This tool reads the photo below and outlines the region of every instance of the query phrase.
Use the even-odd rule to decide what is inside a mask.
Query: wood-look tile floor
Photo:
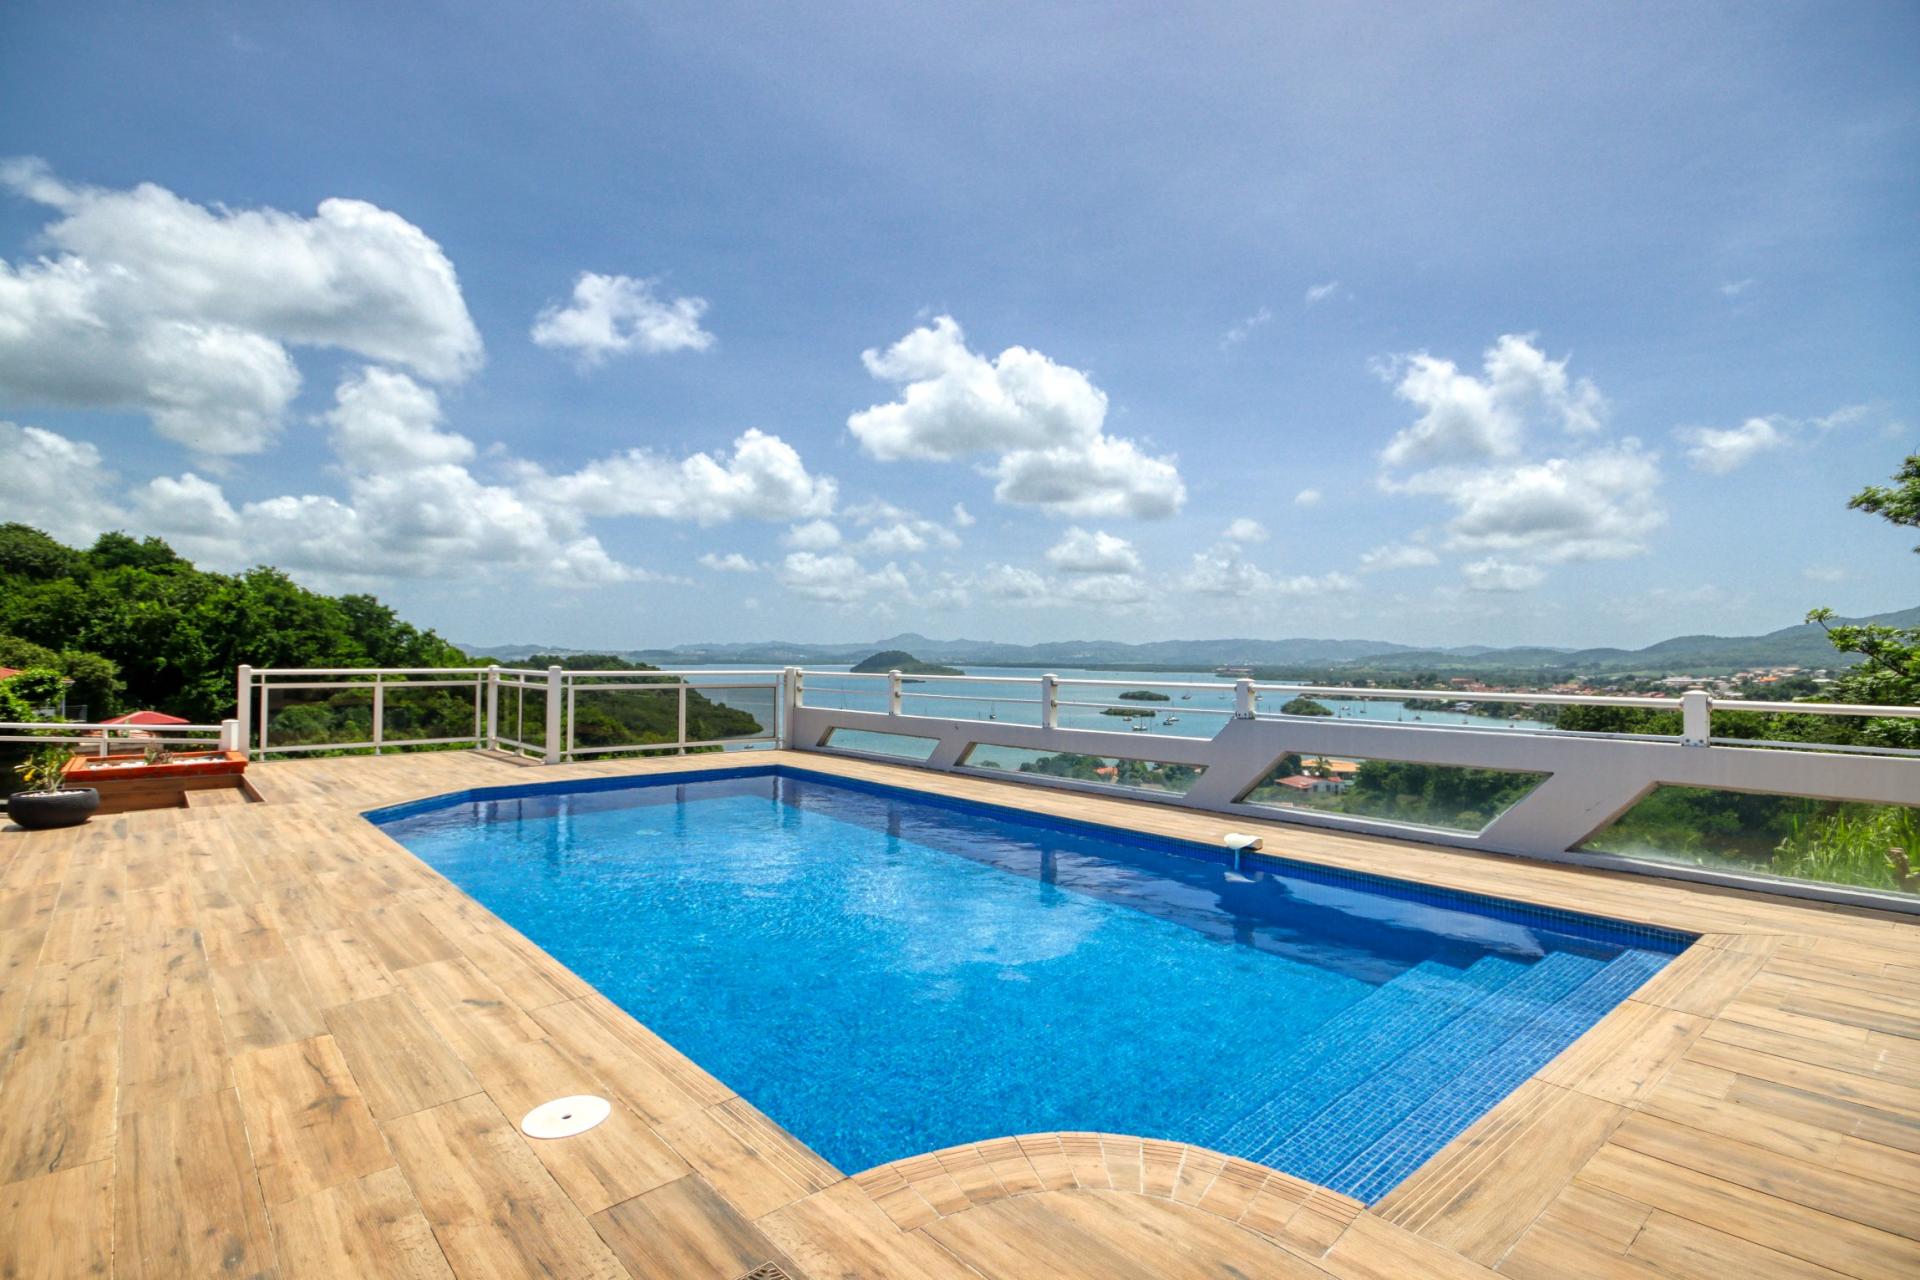
[[[779,1271],[797,1280],[1058,1277],[1908,1277],[1920,1275],[1920,931],[1906,918],[1269,824],[1268,849],[1285,855],[1699,932],[1701,941],[1372,1209],[1274,1172],[1177,1144],[1098,1134],[1016,1135],[845,1176],[359,817],[361,809],[465,787],[709,766],[713,757],[532,768],[477,752],[266,764],[249,771],[267,802],[121,815],[61,834],[0,831],[0,1276],[623,1276],[730,1279]],[[756,757],[1209,841],[1247,820],[810,754]],[[592,1133],[561,1142],[529,1142],[515,1122],[535,1101],[579,1091],[607,1095],[614,1115]]]

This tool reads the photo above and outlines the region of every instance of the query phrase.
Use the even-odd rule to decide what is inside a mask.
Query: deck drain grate
[[[781,1267],[777,1263],[767,1262],[742,1275],[738,1280],[792,1280],[791,1276]]]

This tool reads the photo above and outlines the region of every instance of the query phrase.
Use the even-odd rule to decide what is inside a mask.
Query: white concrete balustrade
[[[1208,737],[1062,726],[1060,709],[1128,706],[1111,700],[1123,689],[1222,695],[1222,683],[818,672],[796,668],[633,672],[492,668],[239,670],[240,735],[257,756],[330,750],[462,745],[512,751],[553,763],[598,754],[764,746],[902,760],[834,742],[835,730],[927,739],[932,751],[916,767],[1131,797],[1207,811],[1405,838],[1466,849],[1611,866],[1819,897],[1920,909],[1919,901],[1842,886],[1781,881],[1712,868],[1648,862],[1578,849],[1658,786],[1682,786],[1876,804],[1920,804],[1920,753],[1803,743],[1737,743],[1712,734],[1715,713],[1746,711],[1844,717],[1920,717],[1920,708],[1716,699],[1705,693],[1612,696],[1278,685],[1241,680],[1231,687],[1232,707],[1170,704],[1183,717],[1213,717],[1220,727]],[[1390,761],[1543,775],[1540,784],[1475,832],[1414,825],[1373,817],[1251,802],[1247,797],[1288,756]],[[1682,730],[1674,736],[1592,733],[1483,724],[1402,723],[1333,716],[1288,716],[1261,707],[1299,696],[1538,706],[1613,706],[1678,712]],[[1202,772],[1181,794],[971,765],[969,754],[982,746],[1193,766]],[[678,731],[671,740],[582,746],[577,740],[576,716],[582,696],[637,690],[675,699]],[[368,736],[344,743],[275,741],[273,696],[281,691],[363,691],[369,701]],[[396,739],[384,729],[385,705],[396,690],[464,690],[473,706],[471,733]],[[725,739],[690,740],[687,707],[691,694],[743,697],[766,694],[758,732]],[[808,697],[809,680],[846,690],[871,686],[873,710],[823,705]],[[977,714],[985,699],[998,706],[1035,708],[1028,723]]]

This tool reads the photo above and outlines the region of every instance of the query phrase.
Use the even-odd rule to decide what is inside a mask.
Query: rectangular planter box
[[[67,785],[96,788],[101,798],[100,815],[158,808],[185,807],[189,791],[245,788],[243,775],[246,763],[244,752],[212,752],[177,753],[173,760],[162,764],[148,764],[140,755],[76,756],[64,773]]]

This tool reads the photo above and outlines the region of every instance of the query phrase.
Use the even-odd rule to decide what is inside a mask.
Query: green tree
[[[0,577],[15,576],[36,580],[45,580],[67,576],[75,571],[81,563],[80,553],[59,543],[41,531],[17,522],[0,523]]]
[[[1893,478],[1893,484],[1888,486],[1869,485],[1849,501],[1849,508],[1880,515],[1894,524],[1909,527],[1920,527],[1920,453],[1906,456],[1900,469]],[[1920,545],[1916,545],[1915,552],[1920,554]]]

